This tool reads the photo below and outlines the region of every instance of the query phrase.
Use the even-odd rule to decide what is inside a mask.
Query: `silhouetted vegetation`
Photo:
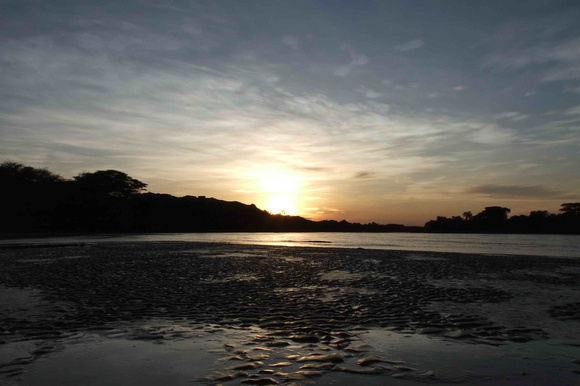
[[[66,179],[44,168],[36,168],[9,161],[0,164],[0,177],[3,221],[0,226],[0,232],[6,233],[113,232],[189,232],[254,231],[282,232],[295,231],[318,232],[415,232],[494,233],[543,233],[580,234],[580,202],[563,204],[559,214],[553,214],[543,210],[533,211],[528,215],[517,215],[508,218],[509,208],[498,206],[491,206],[474,215],[469,210],[461,216],[441,217],[426,223],[424,227],[408,227],[397,224],[382,225],[374,223],[364,224],[330,220],[315,222],[301,217],[272,214],[255,206],[198,196],[175,197],[171,195],[145,192],[146,184],[117,170],[105,170],[81,173],[72,179]]]
[[[296,216],[274,215],[253,205],[247,205],[237,202],[229,202],[201,196],[176,197],[171,195],[145,192],[146,184],[117,170],[106,170],[82,173],[69,180],[47,170],[34,168],[10,161],[0,163],[0,182],[2,187],[3,219],[0,229],[3,233],[58,232],[196,232],[240,231],[309,231],[364,232],[418,231],[422,228],[393,224],[387,225],[350,223],[346,221],[327,221],[315,222]]]
[[[483,211],[475,215],[470,212],[465,212],[462,217],[454,216],[450,218],[441,216],[426,223],[424,229],[428,232],[455,233],[541,233],[568,234],[580,234],[580,203],[565,203],[561,205],[560,214],[552,214],[545,210],[533,211],[528,215],[518,215],[508,218],[509,208],[497,206],[486,207]]]

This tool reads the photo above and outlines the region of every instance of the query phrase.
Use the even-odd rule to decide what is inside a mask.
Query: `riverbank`
[[[425,252],[289,247],[175,242],[121,242],[66,246],[60,248],[0,249],[0,279],[3,310],[0,325],[2,333],[0,380],[16,384],[40,384],[44,378],[59,384],[72,384],[92,379],[93,384],[157,384],[160,379],[199,383],[269,383],[302,380],[339,384],[357,382],[382,384],[387,376],[389,382],[524,383],[542,382],[547,377],[559,384],[576,384],[580,379],[577,356],[580,339],[580,263],[579,259],[526,256],[502,256]]]

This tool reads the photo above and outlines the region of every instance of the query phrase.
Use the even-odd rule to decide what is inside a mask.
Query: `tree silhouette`
[[[53,213],[64,188],[65,179],[45,168],[36,168],[10,161],[0,163],[0,201],[2,205],[2,217],[4,221],[0,223],[0,229],[8,231],[20,231],[28,229],[42,230],[52,228]]]
[[[559,211],[563,212],[564,215],[571,215],[575,216],[580,215],[580,202],[575,202],[577,203],[567,203],[561,204],[561,208],[562,207]]]
[[[145,189],[147,185],[140,181],[129,176],[125,173],[115,170],[106,170],[90,173],[82,173],[74,177],[74,179],[83,190],[87,190],[98,195],[113,197],[128,197],[139,193]]]
[[[474,220],[489,222],[501,222],[507,220],[508,215],[511,211],[509,208],[497,206],[489,206],[491,207],[486,207],[483,211],[474,216]]]
[[[33,183],[48,183],[63,182],[64,178],[52,172],[45,168],[35,168],[11,161],[5,161],[0,164],[0,178],[3,182],[12,184]]]
[[[580,202],[576,202],[574,203],[565,203],[561,205],[560,211],[562,212],[561,217],[562,217],[561,224],[562,229],[564,229],[568,232],[579,234],[580,232]]]

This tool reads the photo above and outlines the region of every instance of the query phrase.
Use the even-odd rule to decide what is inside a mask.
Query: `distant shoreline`
[[[289,231],[280,230],[238,231],[170,231],[164,232],[160,231],[144,232],[67,232],[36,232],[0,233],[0,240],[11,240],[39,238],[77,237],[88,236],[88,237],[103,236],[117,237],[136,235],[173,234],[226,234],[237,233],[241,234],[278,233],[310,233],[314,234],[325,233],[346,233],[377,234],[382,233],[386,234],[399,233],[406,233],[425,234],[436,235],[434,234],[481,235],[551,235],[574,236],[580,236],[580,234],[537,232],[466,232],[468,231],[461,232],[457,231],[453,232],[419,230],[409,231],[402,230],[396,231],[343,231],[321,230],[287,230]]]
[[[190,195],[178,197],[167,194],[144,192],[147,185],[118,170],[102,170],[91,173],[82,173],[70,180],[44,169],[38,169],[8,161],[0,163],[0,181],[8,188],[3,193],[5,205],[0,232],[7,234],[41,234],[47,232],[51,234],[122,233],[173,233],[177,232],[198,233],[221,232],[342,232],[387,233],[397,232],[414,233],[432,232],[437,233],[546,234],[580,234],[580,202],[562,203],[559,214],[552,214],[544,210],[532,211],[529,216],[524,215],[508,216],[512,209],[500,206],[489,206],[479,213],[465,212],[460,216],[439,216],[422,226],[409,226],[395,223],[379,224],[375,222],[364,223],[332,220],[313,221],[300,216],[277,214],[259,208],[253,204],[246,204],[236,201],[225,201],[211,197]]]

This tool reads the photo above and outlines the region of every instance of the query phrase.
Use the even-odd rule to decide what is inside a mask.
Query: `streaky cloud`
[[[359,172],[357,172],[354,176],[355,179],[366,179],[371,178],[375,176],[375,172],[361,171]]]
[[[425,43],[422,39],[416,39],[409,41],[395,47],[397,50],[402,52],[414,50],[419,48],[423,46]]]
[[[299,39],[295,36],[291,35],[286,35],[282,38],[282,42],[286,45],[290,47],[294,50],[298,50],[302,47],[301,46]]]
[[[471,188],[466,192],[474,194],[481,194],[493,197],[504,198],[508,197],[529,198],[540,198],[553,199],[570,197],[571,195],[565,192],[553,190],[541,185],[498,185],[491,184],[487,185],[482,185]]]
[[[351,44],[343,43],[340,48],[349,52],[351,60],[349,64],[341,66],[334,71],[334,75],[342,77],[346,76],[350,73],[352,69],[358,66],[362,66],[368,64],[371,60],[364,54],[359,53]]]

